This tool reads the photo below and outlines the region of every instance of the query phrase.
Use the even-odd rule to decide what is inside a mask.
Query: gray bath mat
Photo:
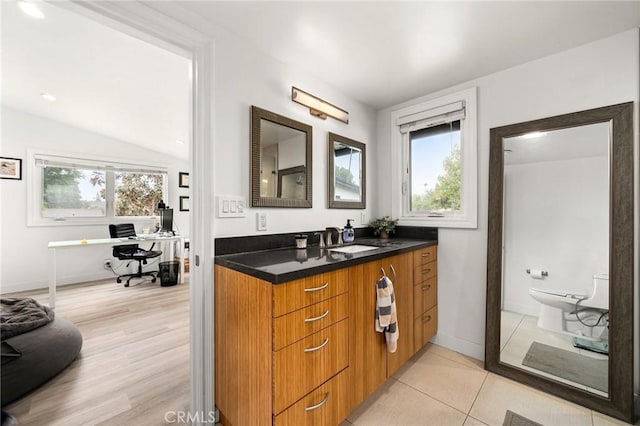
[[[604,392],[608,392],[608,360],[589,357],[580,354],[557,348],[533,341],[522,363],[526,366],[593,388]]]
[[[544,426],[539,423],[528,419],[513,412],[507,409],[503,423],[503,426]]]

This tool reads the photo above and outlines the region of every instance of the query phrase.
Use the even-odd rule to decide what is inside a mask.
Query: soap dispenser
[[[354,229],[350,222],[350,221],[354,219],[348,219],[343,231],[343,239],[344,243],[349,243],[353,242],[355,238],[355,234]]]

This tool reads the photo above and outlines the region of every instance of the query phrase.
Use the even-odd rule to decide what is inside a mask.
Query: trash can
[[[178,284],[179,270],[179,261],[165,261],[159,263],[159,272],[160,282],[161,286],[172,286]]]

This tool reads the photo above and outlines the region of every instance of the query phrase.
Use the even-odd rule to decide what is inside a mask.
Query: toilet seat
[[[558,290],[549,290],[534,288],[529,289],[535,292],[546,294],[551,296],[555,296],[572,299],[576,300],[581,299],[587,299],[589,296],[583,294],[579,294],[569,293]]]

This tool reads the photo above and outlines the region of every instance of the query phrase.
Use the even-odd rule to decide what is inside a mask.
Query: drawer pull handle
[[[308,318],[304,319],[304,322],[311,323],[309,322],[314,322],[320,320],[324,318],[329,315],[329,310],[326,310],[326,312],[319,316],[311,318]]]
[[[424,272],[422,273],[427,274],[431,272],[431,268],[428,269],[422,271]]]
[[[430,253],[425,253],[421,255],[423,256],[421,257],[430,257]]]
[[[422,289],[424,291],[430,290],[431,289],[431,285],[425,285],[427,286],[423,286]]]
[[[320,345],[316,347],[304,349],[305,354],[306,353],[313,352],[319,350],[323,348],[328,344],[329,340],[329,338],[326,338],[324,342]]]
[[[329,286],[329,282],[326,282],[325,284],[319,287],[304,289],[304,292],[313,292],[322,290],[328,287]]]
[[[310,406],[305,408],[305,412],[306,410],[307,412],[315,410],[321,407],[327,403],[329,396],[329,392],[327,392],[324,399],[319,403],[315,405]]]
[[[429,315],[423,320],[423,324],[424,322],[425,324],[431,321],[431,315]]]
[[[390,266],[390,267],[392,271],[394,278],[394,282],[397,281],[397,275],[394,267],[391,263]]]

